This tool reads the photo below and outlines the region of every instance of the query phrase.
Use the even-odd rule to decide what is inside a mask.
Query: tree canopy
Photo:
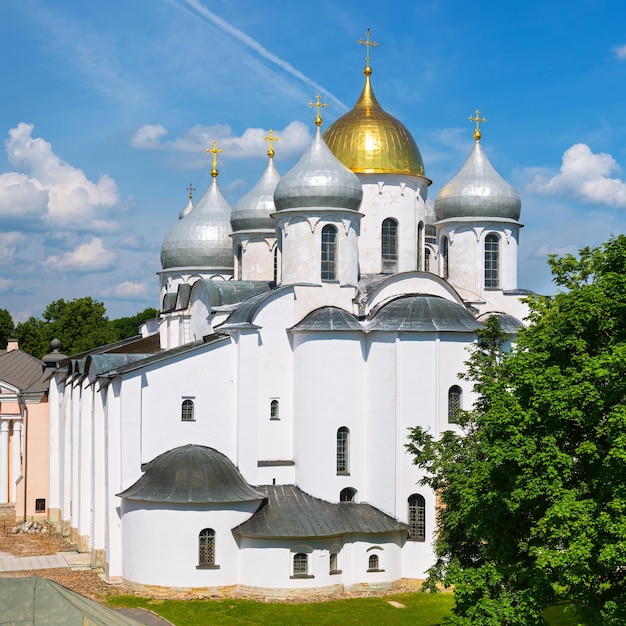
[[[473,381],[478,398],[473,410],[461,415],[462,436],[448,431],[437,441],[421,428],[412,429],[408,449],[415,455],[415,463],[429,472],[425,482],[439,494],[437,562],[431,571],[430,584],[454,585],[456,606],[450,625],[542,625],[541,609],[563,598],[570,599],[583,623],[609,626],[626,624],[626,239],[619,235],[598,248],[584,248],[577,256],[551,257],[549,261],[559,292],[553,297],[531,296],[529,302],[531,312],[528,328],[521,330],[511,351],[503,349],[508,337],[503,334],[494,316],[481,331],[468,363],[467,379]]]
[[[7,340],[13,336],[14,330],[14,322],[12,317],[10,313],[5,309],[0,309],[0,349],[5,349],[7,346]]]
[[[26,322],[19,323],[15,331],[21,349],[39,358],[50,351],[50,341],[55,338],[60,339],[62,352],[67,355],[76,354],[135,335],[142,321],[156,317],[158,313],[157,309],[149,308],[131,317],[109,320],[104,303],[88,297],[67,301],[60,299],[48,304],[41,318],[30,317]]]

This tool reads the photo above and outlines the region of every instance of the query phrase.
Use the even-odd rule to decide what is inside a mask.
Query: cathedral
[[[275,137],[270,130],[267,167],[255,187],[231,207],[219,189],[218,146],[213,141],[211,182],[204,194],[182,211],[161,244],[160,317],[143,325],[139,336],[63,360],[50,377],[50,481],[48,517],[105,571],[106,580],[153,593],[234,594],[288,596],[388,588],[398,583],[421,580],[434,561],[433,540],[436,527],[436,494],[420,483],[422,476],[405,447],[410,427],[420,425],[435,435],[455,428],[459,410],[472,407],[472,383],[459,379],[477,330],[488,316],[498,315],[506,332],[514,334],[527,313],[516,280],[521,201],[516,191],[497,173],[481,147],[480,112],[475,113],[474,148],[456,176],[443,186],[434,203],[428,199],[429,180],[418,146],[407,128],[382,108],[372,90],[368,54],[363,89],[353,108],[323,131],[322,104],[317,96],[314,138],[296,165],[281,177],[273,162]]]

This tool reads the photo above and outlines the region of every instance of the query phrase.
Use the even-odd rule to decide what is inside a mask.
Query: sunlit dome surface
[[[407,128],[398,120],[383,110],[374,95],[370,80],[371,69],[366,67],[365,72],[366,78],[363,90],[356,104],[352,109],[329,126],[324,135],[325,142],[337,158],[347,167],[355,173],[380,173],[425,176],[423,161],[417,145]]]

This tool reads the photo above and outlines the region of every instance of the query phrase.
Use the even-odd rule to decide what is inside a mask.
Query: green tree
[[[0,349],[5,349],[7,346],[7,340],[13,336],[14,330],[14,322],[12,317],[10,313],[5,309],[0,309]]]
[[[111,321],[116,331],[117,339],[119,340],[131,337],[138,334],[138,328],[144,321],[158,317],[159,311],[155,308],[149,307],[133,316],[120,318]]]
[[[626,621],[626,237],[620,235],[598,248],[581,250],[578,256],[551,257],[549,262],[559,291],[554,297],[530,297],[530,326],[520,332],[512,351],[502,349],[506,340],[494,317],[480,334],[468,364],[467,378],[474,381],[478,399],[473,410],[462,415],[463,437],[447,432],[437,441],[421,429],[412,429],[408,448],[414,455],[416,464],[429,472],[425,482],[439,494],[442,506],[438,514],[437,561],[430,574],[430,583],[454,584],[456,605],[450,625],[542,625],[541,610],[561,597],[571,599],[583,623],[622,626]]]
[[[25,322],[18,324],[16,334],[22,349],[39,358],[50,351],[50,341],[55,338],[59,339],[61,343],[61,350],[64,354],[71,355],[83,352],[114,341],[117,339],[116,330],[106,315],[106,309],[103,303],[88,297],[67,301],[60,299],[49,304],[42,315],[43,320],[32,317]]]

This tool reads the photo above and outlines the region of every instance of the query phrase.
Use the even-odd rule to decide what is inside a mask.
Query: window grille
[[[424,262],[424,271],[426,272],[430,272],[431,257],[431,253],[430,248],[426,247],[425,249]]]
[[[270,406],[270,419],[273,420],[278,420],[280,419],[279,414],[279,400],[275,399],[271,401]]]
[[[337,432],[337,474],[349,474],[349,430],[345,427],[340,427]]]
[[[356,494],[356,489],[349,487],[345,487],[347,488],[342,489],[340,493],[340,502],[350,502],[354,501]]]
[[[374,554],[373,554],[369,556],[368,563],[368,571],[374,571],[379,570],[379,559],[378,555]]]
[[[323,227],[321,237],[321,280],[336,280],[336,247],[337,229],[331,225],[327,225]]]
[[[337,553],[332,553],[330,554],[329,565],[329,572],[332,573],[337,571],[338,567],[338,557]]]
[[[215,565],[215,531],[212,529],[203,529],[199,534],[199,556],[198,561],[200,566],[210,566]]]
[[[417,541],[425,541],[426,532],[425,531],[425,498],[419,494],[412,494],[408,499],[408,511],[409,539]]]
[[[381,241],[382,273],[392,273],[397,271],[398,251],[398,224],[393,218],[388,218],[383,221],[381,231]]]
[[[449,276],[449,260],[448,256],[449,254],[448,245],[448,241],[447,237],[444,237],[441,242],[442,271],[442,277],[446,280]]]
[[[417,269],[418,271],[422,270],[422,261],[423,239],[424,225],[421,221],[418,226],[417,245]]]
[[[39,498],[35,499],[35,511],[38,512],[45,512],[46,508],[46,499],[44,498]]]
[[[495,289],[499,288],[499,237],[493,233],[486,236],[485,241],[484,276],[486,289]]]
[[[273,279],[274,283],[278,283],[278,246],[277,244],[274,250],[273,261]]]
[[[454,424],[459,422],[459,412],[462,408],[462,391],[460,387],[455,385],[450,388],[448,394],[448,422]]]
[[[242,262],[243,250],[241,245],[238,245],[236,250],[237,268],[237,280],[242,280]]]
[[[181,421],[195,421],[194,414],[194,403],[191,399],[186,399],[182,401],[181,410]]]
[[[293,558],[293,576],[303,576],[308,574],[308,555],[304,553],[296,553]]]

